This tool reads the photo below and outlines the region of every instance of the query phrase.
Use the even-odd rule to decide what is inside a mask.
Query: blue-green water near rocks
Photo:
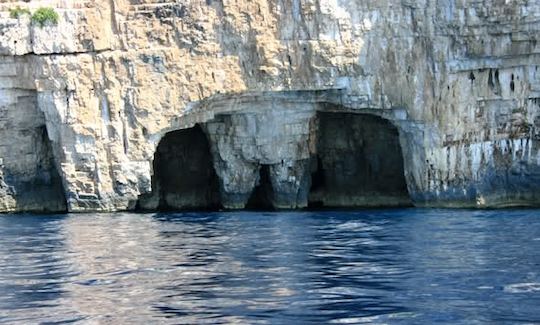
[[[71,322],[115,324],[135,323],[148,324],[311,324],[344,323],[393,324],[451,324],[540,323],[540,210],[496,210],[490,211],[402,209],[349,212],[291,212],[271,213],[249,212],[153,214],[8,215],[0,216],[0,323],[67,323]]]

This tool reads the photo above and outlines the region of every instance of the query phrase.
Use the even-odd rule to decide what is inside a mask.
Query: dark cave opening
[[[202,128],[197,125],[192,128],[174,131],[167,133],[160,142],[155,153],[153,165],[154,173],[152,180],[152,193],[141,196],[137,208],[145,210],[186,210],[190,209],[207,210],[220,208],[219,181],[218,177],[214,170],[213,161],[208,140]]]
[[[273,191],[270,178],[270,169],[269,165],[261,165],[259,172],[259,176],[257,180],[257,183],[246,205],[246,209],[251,210],[274,210],[272,201]]]
[[[312,175],[309,203],[309,208],[338,207],[376,207],[407,206],[411,205],[405,179],[402,151],[399,141],[399,134],[397,128],[388,121],[376,116],[363,114],[345,113],[318,113],[319,133],[317,147],[317,156],[312,159]]]

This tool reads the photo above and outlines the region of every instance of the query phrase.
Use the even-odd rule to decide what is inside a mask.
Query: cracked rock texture
[[[179,0],[106,0],[83,1],[43,0],[24,2],[10,1],[0,3],[0,173],[0,211],[46,210],[56,211],[109,211],[131,209],[163,199],[139,199],[151,197],[156,175],[154,157],[167,133],[200,125],[210,148],[222,205],[233,208],[244,207],[257,184],[270,183],[271,190],[262,191],[274,207],[295,208],[308,205],[321,141],[320,114],[340,113],[371,115],[382,129],[389,123],[395,127],[402,153],[403,173],[410,200],[418,206],[491,207],[540,204],[540,3],[529,0],[317,0]],[[38,27],[26,16],[9,18],[9,9],[18,5],[33,11],[42,6],[54,7],[61,17],[57,26]],[[352,136],[348,138],[360,143],[370,138]],[[185,204],[174,194],[169,202]],[[361,144],[350,144],[348,148],[362,149]]]

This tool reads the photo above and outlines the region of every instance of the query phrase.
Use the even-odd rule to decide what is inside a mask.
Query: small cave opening
[[[364,114],[319,112],[317,116],[318,124],[318,131],[317,154],[312,158],[311,171],[311,185],[309,197],[309,208],[395,207],[411,205],[404,174],[404,168],[402,150],[399,140],[399,133],[396,127],[386,120],[377,116]]]
[[[246,210],[256,210],[254,211],[266,210],[266,211],[274,209],[272,201],[273,189],[271,184],[270,173],[270,165],[261,165],[259,171],[259,175],[257,179],[255,188],[254,188],[250,197],[246,205]]]
[[[213,210],[220,209],[219,180],[214,168],[209,142],[201,126],[197,125],[191,128],[173,131],[166,134],[160,142],[155,153],[153,165],[154,174],[152,178],[152,192],[141,196],[137,205],[138,210]]]

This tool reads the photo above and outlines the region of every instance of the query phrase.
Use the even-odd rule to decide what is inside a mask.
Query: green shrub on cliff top
[[[19,6],[16,7],[11,9],[9,9],[10,17],[16,19],[17,19],[23,15],[25,14],[30,15],[30,11],[29,10],[25,8],[22,8]]]
[[[32,21],[36,23],[41,27],[45,26],[48,23],[54,25],[58,23],[59,16],[57,12],[52,8],[48,8],[42,7],[37,10],[32,16]]]

